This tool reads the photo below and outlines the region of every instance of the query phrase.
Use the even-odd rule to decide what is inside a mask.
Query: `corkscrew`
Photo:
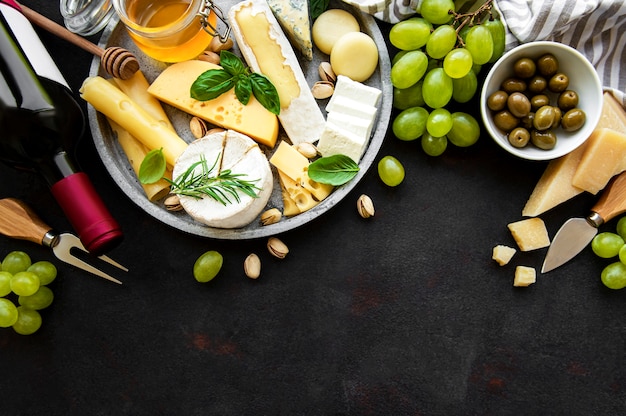
[[[0,233],[9,237],[33,242],[51,248],[58,259],[98,276],[119,284],[122,282],[83,260],[72,253],[73,249],[80,250],[88,255],[87,251],[78,237],[70,233],[58,233],[42,221],[26,203],[14,198],[0,199]],[[101,255],[97,258],[124,271],[129,270],[105,255]]]
[[[101,64],[104,70],[113,77],[125,80],[131,78],[139,69],[139,63],[135,56],[129,51],[120,47],[110,47],[103,49],[89,41],[73,33],[62,26],[20,3],[19,6],[22,12],[30,22],[55,35],[101,58]]]

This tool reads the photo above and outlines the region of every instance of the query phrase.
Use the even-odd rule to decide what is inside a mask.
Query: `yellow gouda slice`
[[[290,198],[296,205],[299,211],[300,212],[304,212],[316,206],[319,202],[312,197],[311,193],[306,190],[298,183],[282,172],[278,169],[279,180],[284,188],[288,193]]]
[[[611,178],[622,171],[626,170],[626,134],[607,128],[602,128],[594,130],[588,141],[591,141],[587,145],[572,179],[572,185],[591,193],[596,194],[605,187]]]
[[[585,191],[573,184],[573,179],[583,155],[587,149],[594,146],[594,141],[598,139],[597,135],[593,135],[582,145],[570,153],[558,159],[551,161],[541,177],[522,211],[522,216],[537,216]],[[609,93],[604,93],[602,113],[596,129],[607,128],[626,134],[626,112],[613,96]],[[596,172],[590,173],[595,176]]]
[[[190,97],[190,89],[193,82],[204,72],[210,69],[219,69],[219,66],[204,61],[190,60],[171,65],[162,72],[149,87],[148,92],[164,102],[190,114],[227,129],[232,129],[252,138],[257,142],[273,148],[278,136],[278,120],[276,116],[267,110],[252,96],[245,107],[236,97],[233,89],[212,100],[206,101],[199,101]]]
[[[298,182],[298,180],[308,168],[309,160],[288,143],[281,141],[269,161],[273,165],[293,180]]]

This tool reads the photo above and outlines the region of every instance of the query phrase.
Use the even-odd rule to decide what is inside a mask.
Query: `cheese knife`
[[[600,226],[626,211],[626,171],[611,180],[596,203],[591,209],[591,213],[585,218],[572,218],[565,222],[556,234],[548,250],[541,272],[546,273],[566,263],[583,250],[593,239],[597,233]]]

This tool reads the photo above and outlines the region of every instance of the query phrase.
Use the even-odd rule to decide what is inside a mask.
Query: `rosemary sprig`
[[[219,160],[219,154],[212,166],[209,167],[205,158],[201,156],[199,161],[194,163],[183,173],[173,181],[168,180],[171,186],[171,193],[189,196],[200,199],[207,196],[225,205],[232,203],[230,198],[234,198],[235,202],[240,202],[239,191],[253,198],[259,197],[256,191],[261,190],[255,184],[259,179],[250,181],[241,178],[248,175],[234,173],[229,169],[222,170],[218,175],[212,174]],[[195,172],[198,165],[201,169],[200,173]]]

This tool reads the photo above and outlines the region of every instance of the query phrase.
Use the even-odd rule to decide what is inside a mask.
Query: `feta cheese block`
[[[380,89],[355,81],[344,75],[338,75],[336,80],[334,92],[327,105],[328,108],[332,108],[334,99],[337,97],[348,97],[358,101],[359,102],[366,105],[377,107],[382,96],[382,92]]]
[[[267,0],[268,4],[282,28],[296,48],[297,47],[306,59],[311,61],[313,56],[311,30],[308,1],[306,0]]]
[[[291,143],[295,145],[304,142],[314,142],[318,140],[324,128],[325,119],[313,95],[293,49],[275,17],[265,0],[249,0],[238,3],[230,9],[228,15],[233,34],[241,52],[251,69],[266,76],[276,88],[280,99],[280,114],[277,116]]]
[[[236,97],[234,88],[214,99],[206,101],[199,101],[190,97],[190,89],[194,81],[204,72],[211,69],[221,69],[221,67],[208,62],[197,60],[189,60],[170,65],[154,80],[147,91],[159,100],[190,114],[196,116],[213,124],[224,128],[238,131],[271,148],[275,145],[278,135],[279,126],[277,117],[266,109],[252,96],[245,107]]]
[[[370,119],[375,118],[377,112],[377,108],[378,107],[361,102],[358,98],[353,98],[352,96],[342,95],[336,95],[336,91],[333,95],[336,98],[329,102],[325,108],[326,112],[335,112],[361,118]]]
[[[367,143],[367,139],[364,137],[330,123],[327,124],[317,145],[318,152],[324,156],[329,156],[341,154],[349,157],[357,163],[359,162]]]
[[[216,163],[212,177],[229,168],[233,173],[244,175],[241,179],[254,182],[258,189],[256,199],[237,190],[239,201],[229,194],[230,203],[224,204],[208,196],[199,199],[192,196],[180,195],[180,203],[184,210],[197,221],[216,228],[240,228],[252,222],[264,209],[271,195],[273,187],[273,177],[269,162],[257,143],[249,137],[233,130],[227,130],[210,134],[191,143],[178,159],[174,167],[172,175],[175,181],[203,156],[206,160],[209,168]],[[194,172],[200,174],[201,168],[197,166]]]

